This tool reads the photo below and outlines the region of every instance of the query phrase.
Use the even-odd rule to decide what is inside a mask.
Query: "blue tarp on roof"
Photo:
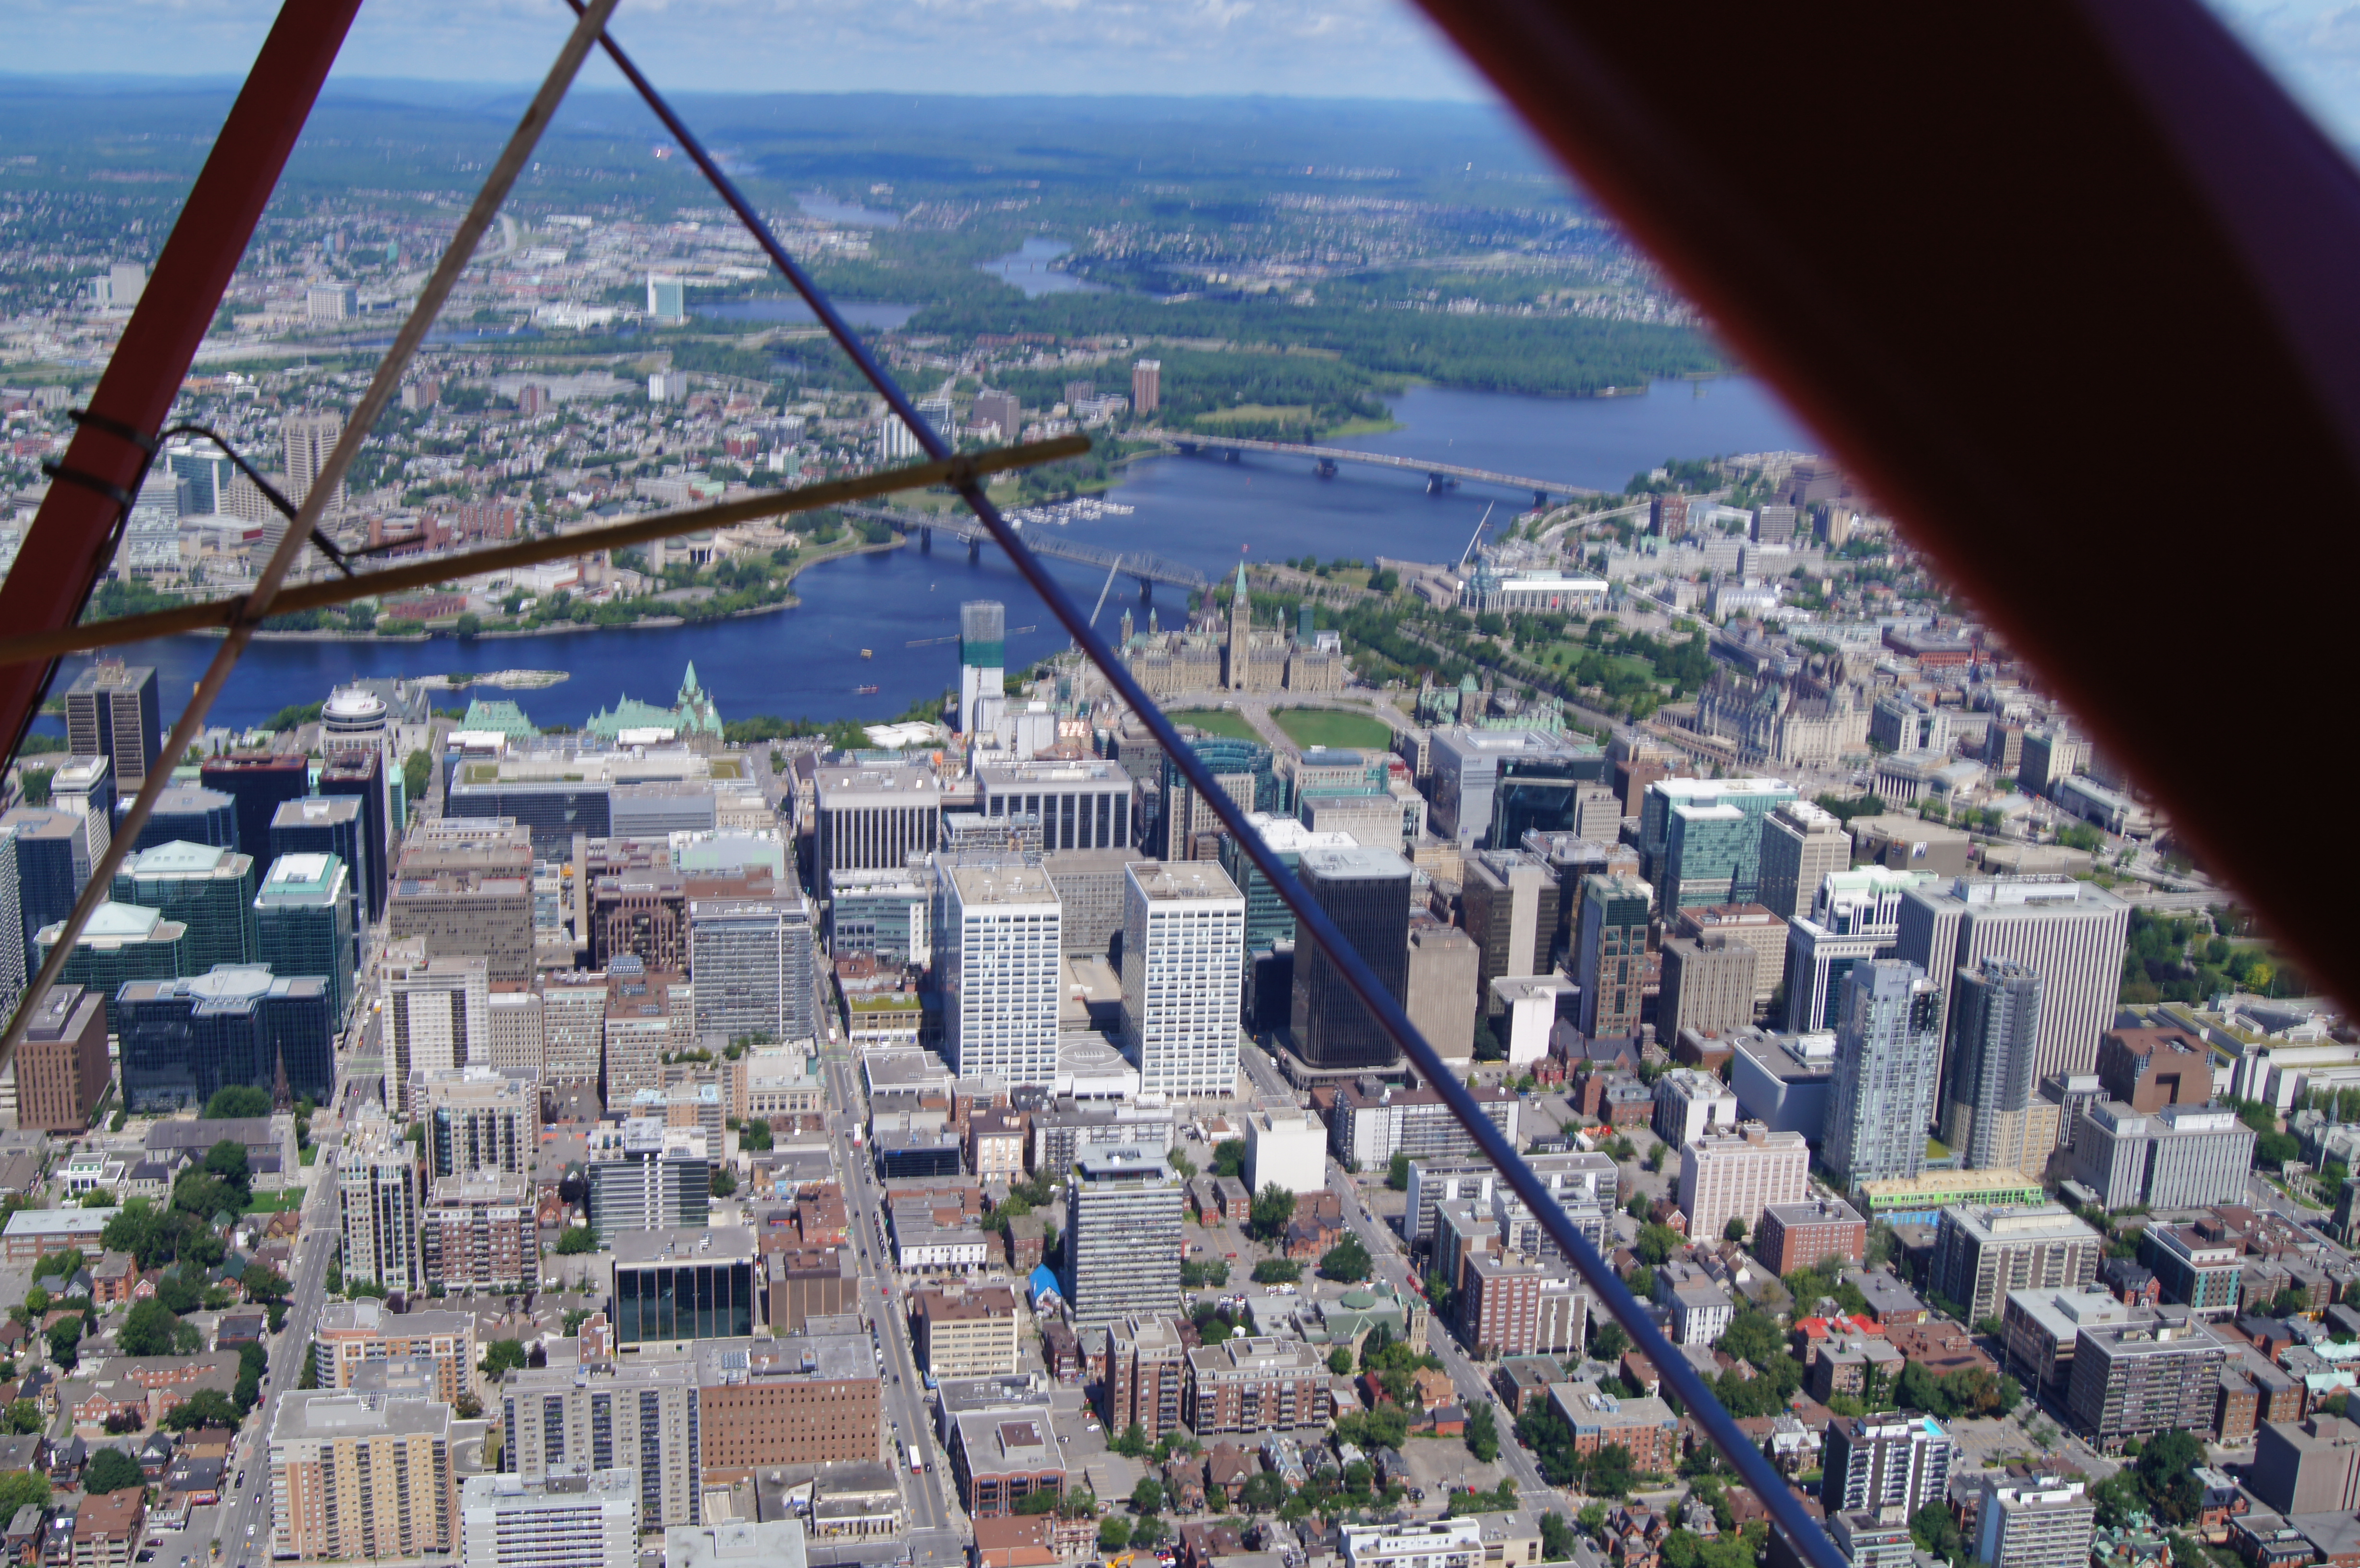
[[[1046,1264],[1038,1266],[1028,1278],[1028,1289],[1035,1307],[1044,1296],[1061,1296],[1061,1290],[1055,1274]]]

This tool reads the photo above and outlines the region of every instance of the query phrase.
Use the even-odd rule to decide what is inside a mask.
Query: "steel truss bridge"
[[[1149,430],[1138,434],[1171,444],[1185,454],[1218,451],[1235,463],[1249,452],[1308,458],[1322,477],[1333,476],[1341,463],[1354,463],[1426,474],[1429,492],[1449,488],[1463,481],[1531,492],[1535,506],[1546,506],[1552,496],[1584,497],[1604,494],[1598,489],[1553,480],[1389,454],[1300,443],[1280,442]]]
[[[1148,552],[1109,550],[1065,538],[1055,528],[1023,529],[1027,545],[1034,554],[1084,564],[1128,576],[1140,583],[1143,598],[1156,583],[1200,591],[1213,586],[1212,579],[1197,568]],[[967,543],[971,560],[979,558],[982,546],[991,541],[990,532],[970,514],[929,514],[894,508],[848,506],[836,508],[843,515],[884,522],[903,534],[918,538],[922,549],[930,549],[938,533]]]

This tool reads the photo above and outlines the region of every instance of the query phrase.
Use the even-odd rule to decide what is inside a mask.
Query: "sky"
[[[622,0],[614,31],[661,84],[675,91],[1271,95],[1480,101],[1493,95],[1409,0]],[[278,5],[273,0],[8,0],[9,72],[242,77]],[[539,81],[572,18],[562,0],[367,0],[337,71],[340,76],[517,84]],[[2208,0],[2344,147],[2360,147],[2360,0]],[[594,57],[585,82],[620,87],[608,66]]]
[[[1408,0],[622,0],[612,31],[656,82],[673,91],[807,92],[901,90],[932,93],[1232,95],[1485,100],[1490,92]],[[243,76],[278,6],[263,0],[10,0],[6,26],[10,73]],[[509,83],[539,80],[573,20],[563,0],[366,0],[337,68],[338,75]],[[595,55],[584,82],[620,87],[620,79]]]
[[[2237,32],[2341,146],[2360,148],[2360,0],[2207,0],[2213,9]]]

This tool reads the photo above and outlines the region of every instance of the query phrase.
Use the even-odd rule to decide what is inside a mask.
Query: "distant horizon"
[[[964,97],[1263,96],[1392,102],[1489,102],[1496,96],[1409,0],[945,0],[880,5],[869,0],[625,0],[614,21],[615,37],[669,93],[879,93]],[[278,10],[268,0],[129,0],[101,11],[59,0],[18,0],[10,12],[11,74],[22,78],[201,79],[245,74]],[[362,7],[333,80],[365,77],[500,89],[539,82],[574,19],[561,0],[419,0],[400,8]],[[616,69],[595,52],[582,73],[584,86],[623,86]]]
[[[683,87],[665,89],[670,98],[776,98],[956,100],[965,102],[1065,102],[1158,103],[1251,103],[1343,104],[1477,110],[1513,119],[1513,112],[1502,102],[1477,97],[1406,97],[1368,93],[1326,93],[1264,91],[1138,92],[1130,90],[971,92],[940,88],[917,91],[875,87]],[[0,88],[13,83],[84,86],[90,91],[168,85],[177,90],[234,92],[244,84],[245,75],[225,71],[186,73],[0,70]],[[322,94],[330,97],[341,90],[416,89],[443,95],[476,91],[488,97],[529,94],[540,86],[538,80],[444,79],[410,75],[361,75],[340,71],[332,74]],[[618,78],[611,82],[582,82],[574,91],[574,95],[607,93],[637,102],[631,88]]]

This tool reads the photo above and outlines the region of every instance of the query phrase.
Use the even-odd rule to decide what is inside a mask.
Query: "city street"
[[[187,1536],[192,1563],[202,1562],[202,1550],[209,1540],[219,1541],[222,1563],[257,1568],[270,1561],[271,1503],[267,1436],[278,1399],[297,1387],[324,1292],[326,1266],[337,1257],[341,1238],[335,1160],[338,1135],[322,1138],[304,1206],[285,1328],[274,1339],[263,1396],[235,1448],[224,1479],[224,1502],[212,1511],[215,1525],[212,1537],[201,1537],[194,1519]],[[235,1485],[241,1470],[245,1475],[244,1486]]]
[[[914,1365],[900,1303],[889,1291],[892,1277],[888,1258],[880,1247],[882,1194],[864,1149],[851,1146],[847,1133],[861,1120],[855,1064],[844,1058],[827,1058],[824,1066],[838,1113],[830,1116],[831,1137],[845,1191],[860,1269],[862,1311],[874,1326],[887,1363],[880,1403],[892,1435],[932,1465],[926,1474],[910,1474],[906,1455],[897,1462],[910,1511],[909,1562],[919,1564],[954,1563],[965,1558],[955,1511],[944,1499],[950,1482],[948,1461],[933,1439],[923,1382]]]
[[[1428,1328],[1428,1348],[1440,1357],[1462,1402],[1470,1411],[1479,1404],[1491,1403],[1501,1439],[1501,1458],[1515,1480],[1520,1497],[1526,1507],[1559,1506],[1559,1502],[1541,1475],[1533,1455],[1513,1438],[1513,1418],[1498,1403],[1484,1374],[1438,1321]],[[1329,1162],[1329,1187],[1340,1194],[1346,1220],[1369,1252],[1378,1277],[1406,1295],[1422,1295],[1422,1287],[1413,1278],[1391,1228],[1373,1216],[1361,1202],[1350,1176],[1332,1158]]]

